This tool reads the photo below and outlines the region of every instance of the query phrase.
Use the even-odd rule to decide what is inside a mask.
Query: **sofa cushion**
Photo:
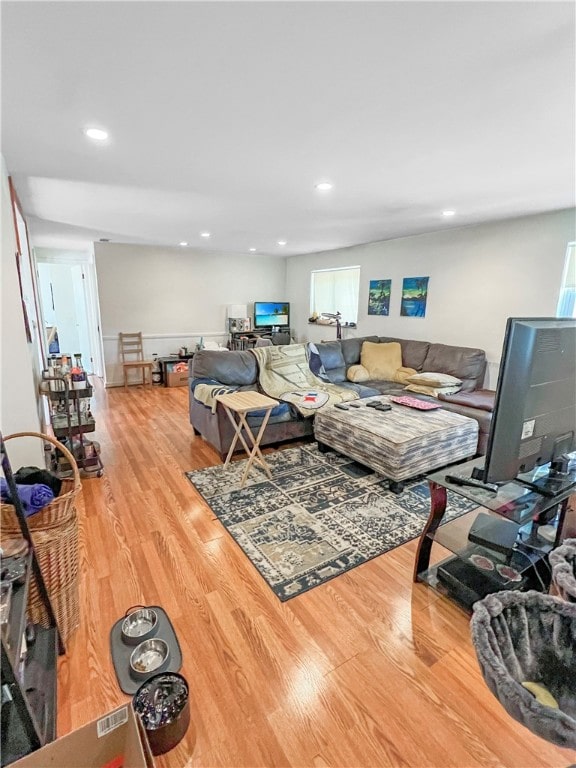
[[[369,373],[370,379],[380,379],[390,381],[394,380],[394,376],[397,370],[402,367],[402,351],[399,342],[383,343],[374,343],[366,341],[362,344],[361,357],[361,364]]]
[[[346,373],[346,377],[349,381],[358,383],[366,381],[371,377],[367,369],[363,366],[359,364],[356,364],[349,367]]]
[[[413,368],[417,371],[423,371],[423,364],[429,349],[430,343],[426,341],[410,340],[401,339],[394,337],[380,337],[380,343],[393,342],[400,342],[402,349],[402,364],[407,367]]]
[[[307,350],[309,365],[310,369],[314,375],[324,381],[329,382],[329,379],[316,344],[310,341],[307,346]]]
[[[334,341],[332,342],[324,342],[316,345],[322,363],[329,381],[332,383],[339,383],[346,380],[346,366],[340,341]]]
[[[366,337],[342,339],[340,343],[346,366],[347,367],[360,362],[362,346],[365,340],[374,343],[378,343],[378,336],[366,336]]]
[[[192,363],[191,375],[195,378],[209,378],[228,385],[247,385],[255,383],[257,378],[257,364],[255,356],[250,351],[241,351],[229,352],[206,350],[201,350],[195,353]]]
[[[482,386],[485,373],[486,363],[485,351],[479,349],[432,343],[430,346],[421,370],[432,372],[440,372],[450,374],[462,380],[462,391],[471,391]]]
[[[428,395],[432,397],[438,398],[440,394],[449,395],[456,393],[460,390],[460,385],[439,387],[428,386],[421,384],[409,384],[404,389],[408,391]]]
[[[492,412],[494,408],[495,394],[494,390],[479,389],[472,392],[460,392],[456,394],[448,395],[440,395],[440,399],[459,405],[475,408],[489,412]]]
[[[373,390],[374,395],[380,394],[389,395],[400,395],[404,394],[404,386],[398,382],[379,380],[369,380],[359,385],[353,385],[358,386]],[[361,397],[368,397],[367,393],[366,395],[361,395]]]
[[[434,372],[423,372],[421,373],[417,373],[406,378],[406,382],[409,384],[414,384],[439,388],[440,387],[452,387],[457,386],[460,388],[462,381],[458,378],[449,374]]]
[[[409,382],[412,377],[417,373],[415,369],[407,367],[401,366],[395,373],[393,379],[394,382],[405,384],[405,383]]]

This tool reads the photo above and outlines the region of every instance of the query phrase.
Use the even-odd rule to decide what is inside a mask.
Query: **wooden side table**
[[[244,487],[252,464],[256,462],[263,468],[269,478],[271,478],[271,472],[262,454],[259,446],[273,408],[278,405],[278,401],[257,392],[248,391],[221,395],[214,398],[222,404],[234,428],[235,434],[223,466],[225,469],[230,462],[236,445],[239,439],[248,456],[248,461],[242,477],[240,487]],[[247,413],[258,411],[266,411],[262,423],[255,436],[246,420]],[[248,436],[252,446],[248,445],[242,433],[243,428]]]

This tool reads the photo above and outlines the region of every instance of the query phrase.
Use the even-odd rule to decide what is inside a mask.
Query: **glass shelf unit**
[[[469,610],[474,602],[490,593],[508,589],[537,589],[546,592],[551,578],[547,556],[559,542],[568,498],[574,490],[568,490],[554,497],[547,496],[518,482],[512,482],[501,486],[494,492],[475,487],[455,485],[446,479],[446,469],[428,475],[431,498],[430,515],[419,542],[414,572],[414,581],[425,583]],[[493,516],[495,520],[504,518],[518,524],[518,531],[514,551],[503,553],[470,540],[469,533],[473,522],[480,512]],[[478,504],[476,509],[442,525],[447,501],[447,489]],[[481,458],[452,467],[449,473],[471,478],[472,469],[484,462]],[[429,564],[433,543],[440,545],[451,554],[439,563]],[[556,529],[555,541],[551,542],[538,535],[539,523],[544,521]]]

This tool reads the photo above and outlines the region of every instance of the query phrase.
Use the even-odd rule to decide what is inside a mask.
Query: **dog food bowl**
[[[130,655],[130,667],[132,674],[138,677],[142,677],[147,676],[156,671],[168,660],[169,654],[169,647],[165,640],[158,638],[152,638],[140,643]]]
[[[152,609],[144,607],[137,607],[135,610],[129,609],[121,627],[122,640],[129,645],[136,645],[146,639],[148,639],[154,635],[157,629],[158,619],[156,612]]]
[[[190,724],[189,689],[186,679],[182,675],[175,673],[161,673],[153,676],[140,687],[134,696],[133,701],[134,709],[140,716],[147,735],[151,750],[154,755],[159,755],[168,751],[178,744],[184,736]]]

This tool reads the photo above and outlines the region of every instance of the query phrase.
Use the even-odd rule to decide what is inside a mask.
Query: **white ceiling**
[[[568,2],[10,2],[2,1],[2,151],[27,215],[34,245],[78,247],[97,239],[176,246],[181,240],[204,250],[287,255],[328,249],[571,206],[575,203],[575,5]],[[99,147],[82,135],[88,125],[107,128],[111,140]],[[335,184],[331,193],[318,193],[313,184],[326,178]],[[447,207],[457,212],[449,221],[440,214]],[[213,234],[209,241],[199,237],[205,229]]]

